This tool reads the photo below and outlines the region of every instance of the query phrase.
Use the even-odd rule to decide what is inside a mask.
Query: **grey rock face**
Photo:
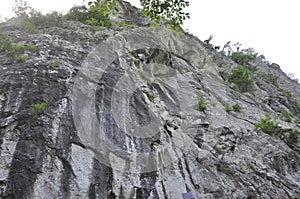
[[[278,67],[270,67],[257,60],[249,63],[258,69],[253,73],[254,89],[248,93],[241,93],[231,88],[229,83],[224,79],[237,64],[227,57],[203,45],[201,41],[190,35],[185,34],[177,35],[168,29],[160,28],[139,27],[148,25],[147,18],[143,18],[136,10],[125,3],[118,5],[120,19],[140,26],[95,30],[90,27],[76,22],[66,21],[62,27],[39,29],[37,33],[31,34],[13,29],[10,23],[3,24],[2,31],[19,42],[33,42],[38,48],[33,52],[28,52],[29,59],[23,63],[16,63],[4,54],[0,55],[0,198],[127,198],[182,198],[182,194],[189,192],[196,198],[296,198],[300,196],[300,152],[299,135],[291,142],[266,134],[254,127],[267,111],[276,117],[283,110],[289,111],[294,115],[290,123],[278,117],[280,131],[284,132],[290,129],[300,130],[295,117],[300,111],[295,102],[300,100],[300,88],[298,83],[289,79]],[[280,89],[259,77],[261,72],[277,74]],[[226,112],[225,106],[238,103],[242,108],[240,112]],[[205,111],[199,111],[197,102],[201,99],[205,99]],[[47,107],[41,111],[32,107],[47,101]],[[125,18],[126,11],[142,18]],[[61,63],[55,67],[50,64],[57,59]],[[293,97],[289,97],[283,89],[292,93]]]

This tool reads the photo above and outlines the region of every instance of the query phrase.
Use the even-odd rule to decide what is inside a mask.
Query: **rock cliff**
[[[240,67],[238,63],[189,34],[177,34],[165,27],[149,28],[149,19],[143,16],[140,11],[123,2],[117,5],[113,20],[119,20],[109,28],[103,27],[97,29],[79,22],[65,20],[58,26],[45,26],[37,27],[37,31],[29,33],[15,27],[16,21],[12,20],[1,24],[1,33],[9,36],[16,44],[35,45],[35,49],[25,50],[26,58],[16,60],[6,52],[0,52],[0,198],[41,198],[45,199],[54,198],[159,198],[180,199],[184,193],[190,192],[195,198],[300,198],[300,142],[299,138],[300,88],[299,83],[285,75],[277,64],[269,64],[257,58],[250,61],[246,64],[251,70],[251,89],[240,91],[237,84],[229,81],[232,71]],[[267,111],[275,123],[268,134],[261,125]]]

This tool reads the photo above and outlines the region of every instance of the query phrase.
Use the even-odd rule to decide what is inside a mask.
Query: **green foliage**
[[[152,22],[157,25],[162,21],[166,20],[171,24],[172,29],[177,30],[182,30],[182,28],[180,27],[185,19],[189,18],[189,13],[187,13],[183,10],[189,5],[189,1],[185,0],[164,0],[160,1],[156,0],[140,0],[141,4],[143,8],[143,13],[151,18]],[[88,7],[82,6],[73,7],[65,17],[70,20],[76,20],[94,26],[103,26],[110,27],[112,23],[109,18],[111,11],[116,5],[116,0],[94,0],[88,2]],[[119,23],[120,27],[125,24]],[[127,24],[124,25],[127,26]]]
[[[239,51],[241,52],[233,52],[230,57],[233,60],[237,63],[244,66],[244,65],[248,64],[248,62],[253,60],[255,59],[255,55],[243,52],[244,51]]]
[[[225,109],[227,113],[228,112],[232,111],[232,107],[229,105],[225,105]]]
[[[71,8],[68,13],[64,16],[66,18],[64,19],[78,21],[84,23],[86,23],[88,12],[87,8],[84,6],[75,6]]]
[[[75,20],[93,26],[93,27],[102,26],[110,27],[112,23],[108,16],[110,12],[116,4],[116,0],[97,0],[88,2],[89,7],[82,6],[78,6],[71,8],[69,12],[64,16],[58,12],[52,12],[45,15],[37,11],[30,7],[30,6],[26,1],[22,0],[16,0],[16,5],[14,9],[16,15],[21,19],[22,19],[21,23],[17,24],[18,28],[30,33],[36,33],[37,31],[36,27],[58,27],[62,25],[65,19],[70,20]]]
[[[232,105],[232,107],[228,105],[225,105],[225,110],[228,112],[232,111],[236,112],[240,112],[242,108],[237,102],[236,104]]]
[[[257,55],[259,54],[256,54],[257,59],[258,59],[262,62],[269,66],[270,66],[270,62],[269,61],[268,62],[266,58],[263,54],[258,56]]]
[[[154,96],[150,93],[146,91],[145,93],[148,99],[152,102],[154,102]]]
[[[28,2],[24,0],[14,0],[14,4],[13,11],[16,15],[17,17],[24,18],[29,18],[34,11],[34,9],[30,6]]]
[[[232,107],[233,111],[238,112],[240,112],[242,108],[238,103],[234,104]]]
[[[25,31],[25,32],[30,33],[37,33],[37,30],[35,24],[31,22],[32,21],[26,18],[23,18],[20,24],[17,25],[17,29],[18,28]]]
[[[110,27],[112,23],[109,17],[110,10],[112,10],[116,4],[116,0],[104,0],[102,3],[101,0],[97,0],[95,1],[91,1],[88,3],[89,7],[87,10],[87,18],[86,23],[93,26],[103,26]]]
[[[11,38],[5,34],[0,34],[0,52],[3,52],[8,53],[9,49],[10,50],[12,43]]]
[[[298,142],[297,141],[299,133],[296,129],[291,129],[287,131],[287,135],[285,136],[285,140],[288,145],[294,144]]]
[[[34,11],[31,15],[31,17],[27,20],[33,24],[37,27],[57,27],[62,25],[63,21],[63,16],[61,13],[54,11],[50,13],[48,13],[44,15],[40,12]]]
[[[284,93],[290,98],[292,98],[292,93],[289,91],[285,89],[281,88],[279,88],[280,91]]]
[[[69,12],[63,17],[59,12],[53,12],[49,14],[43,15],[39,12],[35,11],[26,1],[22,0],[15,0],[15,6],[14,11],[17,16],[24,20],[18,25],[24,30],[31,33],[36,33],[36,26],[61,26],[63,19],[80,21],[80,22],[94,26],[104,26],[109,27],[113,24],[109,18],[109,15],[113,9],[116,5],[116,0],[93,0],[88,2],[88,7],[82,6],[78,6],[71,8]],[[143,12],[151,18],[154,24],[159,24],[161,20],[168,20],[171,26],[175,30],[182,30],[182,28],[180,27],[185,19],[189,18],[189,13],[184,12],[184,8],[188,7],[190,3],[186,0],[164,0],[160,1],[156,0],[140,0],[143,7]],[[124,26],[129,26],[131,25],[119,23],[119,25]]]
[[[296,102],[297,107],[299,110],[300,112],[300,102]]]
[[[143,8],[143,13],[148,16],[149,16],[154,24],[159,24],[161,21],[168,20],[173,30],[182,30],[181,25],[182,25],[184,20],[188,19],[190,17],[189,14],[184,11],[184,7],[185,8],[189,6],[189,1],[185,0],[159,0],[161,1],[155,0],[140,0]]]
[[[26,46],[26,50],[32,51],[36,51],[37,50],[37,46],[33,44],[29,44],[31,43],[24,45]]]
[[[37,31],[37,30],[35,26],[29,19],[32,15],[32,14],[36,12],[26,1],[22,0],[15,0],[14,2],[15,6],[14,4],[13,10],[16,16],[21,20],[15,23],[16,28],[20,29],[29,33],[36,33]]]
[[[61,61],[60,60],[56,60],[54,61],[49,63],[49,66],[52,67],[59,67],[61,65]]]
[[[14,59],[18,62],[24,62],[28,60],[29,56],[26,54],[17,54],[19,55],[15,55]]]
[[[272,74],[263,73],[259,73],[259,76],[265,81],[272,84],[277,87],[279,87],[279,83],[277,81],[278,77],[276,75]]]
[[[259,123],[256,123],[255,125],[256,129],[260,129],[261,130],[265,133],[272,135],[272,134],[276,134],[277,130],[276,128],[278,125],[278,123],[275,118],[274,120],[269,113],[265,113],[265,118],[261,118]]]
[[[223,46],[223,48],[220,52],[230,57],[236,62],[241,65],[245,65],[244,66],[248,65],[249,62],[255,59],[259,60],[269,66],[270,64],[266,59],[266,58],[263,54],[261,55],[252,48],[249,48],[240,50],[240,48],[242,44],[238,42],[233,44],[229,41]]]
[[[288,122],[291,122],[292,118],[292,114],[289,112],[285,110],[282,110],[280,115],[281,119],[282,119]]]
[[[47,108],[48,106],[48,102],[43,102],[34,104],[33,105],[32,107],[33,109],[36,113],[40,113],[44,112]]]
[[[132,24],[128,24],[121,21],[117,21],[116,24],[121,27],[134,27],[134,25]]]
[[[68,20],[72,20],[79,21],[86,24],[94,26],[104,26],[109,27],[113,24],[109,18],[109,14],[116,4],[116,0],[106,0],[102,2],[101,0],[94,0],[96,1],[92,1],[88,2],[89,7],[88,8],[84,6],[76,6],[70,9],[70,11],[64,17]]]
[[[300,115],[299,113],[296,117],[295,122],[300,122]]]
[[[40,12],[33,9],[26,1],[22,0],[15,0],[15,4],[14,11],[17,16],[17,17],[21,20],[15,23],[16,28],[23,30],[29,33],[34,33],[38,32],[36,27],[52,27],[61,26],[63,21],[63,17],[61,13],[55,11],[44,15]]]
[[[271,117],[269,113],[264,114],[266,115],[265,118],[261,118],[260,122],[255,124],[256,128],[261,130],[265,133],[272,135],[278,136],[279,138],[285,142],[290,146],[298,142],[297,141],[299,132],[295,129],[280,129],[278,125],[279,124],[276,120]]]
[[[36,48],[34,45],[30,44],[28,44],[14,43],[10,37],[8,35],[4,34],[0,34],[0,53],[3,53],[10,57],[11,57],[17,61],[18,62],[22,62],[27,60],[28,59],[28,55],[24,52],[27,50],[35,50]]]
[[[204,98],[202,96],[198,101],[197,106],[198,110],[204,112],[206,109],[206,103]]]
[[[250,90],[253,86],[253,81],[251,77],[249,69],[246,68],[242,66],[240,66],[236,69],[234,69],[232,70],[228,80],[230,83],[234,83],[238,88],[238,90],[242,92],[246,92]]]

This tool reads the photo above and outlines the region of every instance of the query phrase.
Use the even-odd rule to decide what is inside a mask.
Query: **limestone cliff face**
[[[59,27],[44,27],[31,34],[15,29],[10,21],[2,25],[2,32],[12,37],[16,42],[36,44],[37,50],[27,52],[29,59],[24,62],[17,62],[1,52],[0,57],[0,198],[64,198],[158,198],[181,199],[183,193],[191,192],[195,198],[300,198],[300,142],[298,134],[288,141],[283,136],[292,130],[299,133],[300,129],[296,116],[300,111],[295,101],[300,101],[300,88],[297,82],[289,79],[276,64],[268,65],[258,60],[250,61],[250,65],[256,68],[251,75],[254,82],[253,89],[243,93],[236,91],[228,81],[230,71],[239,66],[234,61],[210,48],[193,36],[186,34],[177,35],[166,28],[148,28],[149,20],[141,15],[138,10],[125,3],[120,3],[115,19],[137,25],[120,27],[114,24],[110,29],[102,27],[99,31],[78,22],[66,21]],[[277,135],[269,135],[254,127],[265,116],[265,112],[269,112],[273,117],[278,116]],[[276,75],[278,84],[274,85],[262,77],[263,73]],[[292,114],[291,121],[287,121],[279,115],[284,110]],[[241,108],[240,112],[228,111],[228,107],[238,103]]]

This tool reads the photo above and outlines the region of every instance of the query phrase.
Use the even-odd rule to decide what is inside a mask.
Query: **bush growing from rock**
[[[282,117],[280,118],[288,122],[291,122],[292,118],[292,114],[289,112],[285,110],[282,110],[281,113],[280,117]]]
[[[262,130],[265,133],[272,135],[272,134],[276,134],[277,130],[276,127],[277,127],[279,123],[275,120],[277,119],[273,119],[269,113],[265,113],[265,118],[261,118],[259,123],[256,123],[255,125],[256,129]]]
[[[232,70],[228,80],[230,83],[234,83],[237,87],[239,91],[244,92],[250,91],[253,87],[253,81],[251,77],[250,70],[242,66],[240,66],[236,69],[234,69]]]
[[[48,64],[50,67],[59,67],[61,65],[61,61],[60,60],[56,60],[51,62]]]
[[[64,16],[66,18],[64,19],[78,21],[84,23],[86,23],[87,17],[87,10],[85,6],[75,6],[71,8],[68,13]]]
[[[287,131],[287,134],[285,138],[285,141],[288,145],[297,143],[299,132],[295,129],[291,129]]]
[[[242,108],[237,102],[236,104],[232,105],[232,107],[228,105],[225,105],[225,110],[228,112],[232,111],[236,112],[240,112]]]
[[[33,107],[33,109],[36,113],[40,113],[44,112],[47,108],[48,106],[48,102],[40,102],[42,103],[37,103],[33,104],[32,109]]]
[[[197,106],[199,111],[200,111],[204,112],[206,109],[206,103],[204,98],[202,96],[198,101]]]
[[[86,24],[94,26],[103,26],[110,27],[112,24],[111,20],[110,20],[108,15],[109,13],[109,9],[111,9],[115,5],[115,1],[113,1],[110,5],[108,1],[100,2],[102,1],[98,0],[93,2],[89,2],[89,6],[88,8],[84,6],[76,6],[70,9],[70,10],[65,16],[66,19],[79,21]]]
[[[240,112],[242,108],[238,103],[236,105],[235,103],[232,107],[233,111],[238,112]]]
[[[228,112],[232,111],[232,107],[228,105],[225,105],[225,110]]]
[[[272,84],[277,87],[279,87],[279,83],[277,81],[278,77],[276,75],[272,74],[263,73],[259,73],[259,77],[260,77],[265,81]]]
[[[290,98],[292,98],[292,93],[289,91],[285,89],[281,88],[278,89],[285,94]]]
[[[28,59],[28,55],[24,52],[27,50],[35,50],[36,48],[34,45],[30,44],[14,43],[10,37],[8,35],[4,34],[0,34],[0,54],[1,52],[3,53],[17,61],[20,62],[26,61]]]
[[[248,62],[255,59],[255,55],[250,54],[246,53],[245,53],[241,51],[242,52],[233,52],[230,57],[233,60],[237,63],[244,66],[244,65],[248,64]]]
[[[37,27],[57,27],[62,25],[63,21],[63,16],[61,13],[54,11],[50,13],[48,13],[44,15],[41,12],[35,11],[32,15],[28,20],[32,23]]]

